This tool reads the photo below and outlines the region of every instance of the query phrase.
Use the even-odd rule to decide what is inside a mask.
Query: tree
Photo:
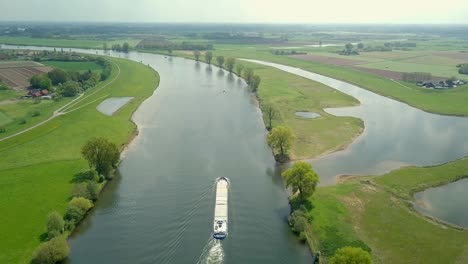
[[[121,45],[119,44],[116,44],[112,45],[112,50],[117,51],[121,51],[122,49]]]
[[[192,52],[194,53],[193,54],[194,56],[196,61],[199,61],[199,58],[201,54],[200,51],[196,50]]]
[[[74,221],[72,222],[77,223],[81,221],[81,220],[88,211],[93,207],[93,203],[88,199],[83,197],[74,197],[68,204],[64,218],[69,221]]]
[[[247,84],[250,85],[251,85],[251,84],[254,74],[253,70],[250,68],[246,68],[244,71],[244,77],[246,81]]]
[[[272,129],[268,136],[268,140],[269,144],[270,144],[275,152],[279,154],[279,160],[281,160],[285,158],[291,146],[294,139],[294,135],[291,129],[285,126],[279,126]]]
[[[111,178],[110,175],[112,168],[116,166],[119,160],[120,156],[117,146],[113,143],[104,138],[94,138],[87,142],[82,148],[81,152],[83,156],[88,162],[90,167],[95,169],[98,174],[103,175],[107,178]]]
[[[296,162],[281,175],[285,178],[287,187],[292,187],[293,194],[299,191],[299,193],[301,200],[313,194],[315,190],[316,186],[319,181],[319,178],[312,168],[311,164],[304,162]]]
[[[65,83],[68,79],[69,78],[68,73],[60,69],[55,69],[53,70],[47,74],[53,85],[57,85],[61,83]]]
[[[254,75],[252,78],[250,86],[251,86],[253,92],[256,92],[258,89],[259,85],[261,81],[261,79],[258,75]]]
[[[245,67],[241,64],[236,64],[235,69],[236,67],[236,71],[238,76],[242,76],[242,72],[244,68]]]
[[[80,87],[78,82],[72,81],[68,81],[58,88],[60,94],[65,97],[72,97],[76,95],[76,94],[80,92]]]
[[[108,50],[108,46],[107,42],[104,42],[103,45],[103,50],[106,51]]]
[[[126,53],[128,53],[130,49],[129,43],[125,42],[126,43],[123,43],[122,47],[122,51]]]
[[[272,121],[274,117],[275,119],[276,113],[277,113],[275,108],[271,105],[269,104],[264,107],[265,111],[268,121],[268,130],[271,130],[272,128]]]
[[[218,66],[220,67],[224,67],[223,66],[225,59],[223,56],[217,56],[216,58]]]
[[[205,59],[208,64],[212,64],[211,63],[213,57],[213,53],[211,51],[207,51],[205,54]]]
[[[232,73],[235,65],[235,59],[230,57],[231,58],[227,58],[226,63],[225,65],[227,70],[231,73]]]
[[[362,50],[364,48],[364,44],[362,43],[358,43],[357,47],[359,47],[357,48]]]
[[[47,74],[39,74],[35,75],[30,79],[30,83],[33,88],[40,89],[49,89],[52,85],[52,83]]]
[[[48,237],[50,239],[55,237],[61,234],[64,228],[64,221],[62,217],[58,212],[55,211],[48,215],[47,227]]]
[[[353,264],[357,263],[362,264],[371,264],[372,262],[371,258],[369,253],[360,248],[352,247],[347,246],[349,247],[344,247],[337,250],[333,257],[330,260],[330,264]]]
[[[308,221],[304,210],[295,210],[290,216],[288,220],[291,227],[292,231],[299,235],[300,239],[304,241],[306,240],[305,229],[306,231],[307,227]]]
[[[345,46],[346,49],[349,55],[351,53],[353,48],[353,44],[349,43],[348,42]]]
[[[32,263],[35,264],[51,264],[63,261],[68,257],[70,250],[66,240],[63,236],[59,236],[52,239],[42,244],[37,248],[33,254],[33,258]]]

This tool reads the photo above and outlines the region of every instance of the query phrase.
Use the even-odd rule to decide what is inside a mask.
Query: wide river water
[[[310,252],[291,235],[285,222],[289,210],[287,196],[270,150],[266,144],[264,127],[259,110],[242,80],[214,67],[179,58],[168,58],[159,55],[131,52],[130,54],[110,53],[150,65],[160,73],[161,83],[155,94],[142,104],[133,117],[141,132],[125,152],[120,171],[121,175],[111,182],[98,203],[93,216],[86,220],[75,237],[71,241],[71,263],[218,263],[311,263]],[[468,155],[468,119],[431,114],[344,82],[296,68],[272,63],[254,61],[323,83],[356,98],[361,102],[361,106],[326,110],[333,115],[357,117],[364,120],[365,132],[344,150],[310,160],[320,177],[322,186],[333,184],[338,174],[380,174],[407,165],[435,165],[454,160]],[[221,175],[231,178],[230,231],[229,238],[220,244],[213,243],[210,238],[214,196],[213,180]],[[99,50],[72,49],[79,52],[103,54]],[[20,47],[28,49],[45,49],[36,47]]]
[[[182,58],[169,58],[161,55],[132,52],[130,54],[110,53],[114,56],[120,56],[149,65],[159,72],[161,78],[159,87],[152,96],[143,103],[135,113],[133,118],[140,132],[123,154],[123,160],[119,168],[120,174],[107,186],[90,217],[86,219],[69,241],[71,248],[70,263],[272,263],[312,263],[312,257],[308,248],[299,242],[291,232],[286,222],[290,210],[285,189],[269,147],[266,143],[266,132],[257,103],[242,80],[218,68]],[[222,175],[231,179],[229,215],[229,237],[221,243],[214,243],[211,237],[214,208],[214,180]],[[101,51],[72,49],[79,52],[101,54]]]

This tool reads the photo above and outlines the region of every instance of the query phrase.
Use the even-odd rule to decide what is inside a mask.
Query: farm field
[[[402,259],[410,263],[439,263],[443,260],[448,263],[464,263],[468,261],[468,232],[442,226],[427,219],[414,211],[408,202],[413,200],[413,193],[429,186],[436,186],[459,179],[465,175],[468,168],[467,158],[436,167],[410,167],[397,170],[384,175],[352,179],[332,187],[326,187],[318,188],[317,193],[309,200],[316,205],[309,212],[312,234],[318,237],[320,248],[326,250],[341,247],[340,243],[361,240],[372,249],[372,253],[375,263],[400,263]],[[440,241],[444,241],[444,247],[439,246]]]
[[[89,138],[102,136],[107,138],[121,147],[126,144],[135,129],[135,125],[130,121],[130,116],[143,100],[152,94],[158,83],[158,77],[152,69],[141,64],[122,59],[108,58],[120,67],[121,73],[116,81],[104,89],[92,95],[90,99],[103,98],[68,114],[59,117],[37,128],[0,143],[0,153],[5,159],[0,162],[0,189],[2,194],[9,194],[0,196],[0,208],[4,212],[0,218],[4,225],[0,226],[0,233],[10,239],[0,239],[0,248],[9,250],[0,252],[0,263],[29,263],[32,251],[40,242],[40,236],[46,229],[45,223],[48,215],[51,211],[56,210],[63,214],[70,194],[73,177],[80,172],[88,170],[88,164],[81,158],[80,149]],[[113,96],[134,96],[133,100],[112,116],[106,116],[96,111],[96,106],[104,100],[103,95]],[[118,74],[115,66],[108,80],[112,80]],[[104,82],[89,91],[99,89]]]
[[[61,69],[65,71],[76,71],[83,72],[89,70],[93,71],[100,72],[103,70],[102,66],[97,63],[93,61],[85,61],[81,62],[69,61],[43,61],[42,63],[48,66]]]
[[[9,61],[3,62],[3,60],[0,64],[0,80],[7,85],[12,88],[19,90],[23,90],[30,86],[29,79],[36,74],[45,73],[50,72],[51,68],[39,63],[31,61]]]
[[[70,48],[74,47],[79,48],[86,48],[90,49],[95,48],[101,49],[103,47],[103,43],[107,43],[110,48],[114,44],[122,44],[127,41],[132,47],[139,43],[140,39],[129,38],[109,39],[96,39],[96,37],[90,36],[87,38],[67,39],[49,38],[42,38],[20,37],[12,37],[0,36],[0,44],[20,45],[43,46]]]

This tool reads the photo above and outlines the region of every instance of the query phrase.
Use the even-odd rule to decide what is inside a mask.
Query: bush
[[[59,236],[54,238],[49,241],[42,244],[36,249],[33,255],[32,263],[37,264],[45,264],[61,262],[67,258],[70,252],[70,250],[66,240],[63,236]]]
[[[18,119],[18,124],[26,124],[26,119],[22,118]]]
[[[41,97],[36,97],[34,98],[33,99],[33,104],[37,104],[41,103],[42,100]]]
[[[306,237],[305,232],[307,228],[308,221],[304,211],[302,210],[295,210],[291,215],[289,218],[289,224],[291,227],[292,231],[298,235],[301,241],[305,241]]]
[[[50,239],[60,235],[64,228],[64,221],[62,217],[58,212],[55,211],[48,215],[47,227],[48,237]]]
[[[71,193],[72,197],[82,197],[93,201],[97,200],[99,193],[99,186],[97,183],[93,182],[88,182],[86,183],[82,183],[76,184],[73,188]]]
[[[0,126],[0,133],[5,133],[6,132],[6,128],[2,126]]]
[[[59,91],[62,96],[67,97],[72,97],[76,95],[76,94],[80,92],[80,86],[78,82],[72,81],[68,81],[61,86],[59,87]]]
[[[372,262],[371,258],[369,253],[360,248],[352,247],[345,247],[338,250],[337,250],[335,254],[330,260],[330,264],[352,264],[356,263],[363,264],[371,264]]]
[[[35,117],[40,116],[40,112],[36,110],[32,112],[31,115],[33,117]]]
[[[93,207],[93,203],[88,199],[83,197],[75,197],[69,202],[65,215],[65,219],[69,221],[74,221],[74,223],[79,223],[88,211]]]

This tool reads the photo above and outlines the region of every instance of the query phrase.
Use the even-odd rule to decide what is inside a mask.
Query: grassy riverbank
[[[356,99],[317,82],[269,67],[252,63],[242,62],[247,67],[253,68],[256,74],[260,76],[262,81],[260,85],[257,93],[260,103],[260,107],[264,109],[266,105],[271,105],[276,109],[277,113],[272,123],[273,127],[279,125],[285,125],[293,129],[296,136],[296,140],[293,145],[291,151],[291,159],[304,159],[314,157],[328,152],[332,152],[342,148],[351,142],[355,137],[361,133],[363,129],[363,125],[362,121],[356,118],[348,117],[338,117],[328,114],[323,110],[324,108],[341,107],[357,105],[360,104]],[[300,111],[319,113],[321,117],[314,119],[308,119],[294,115]],[[266,112],[262,110],[265,124],[269,122]]]
[[[136,127],[130,119],[132,114],[142,101],[152,94],[158,83],[159,78],[151,68],[138,63],[122,59],[108,58],[115,63],[110,80],[114,79],[117,75],[117,64],[121,71],[115,82],[96,93],[90,96],[90,104],[68,114],[58,117],[47,123],[30,131],[0,143],[0,152],[2,156],[0,163],[0,207],[3,212],[0,217],[0,232],[5,239],[0,240],[0,263],[28,263],[33,250],[40,242],[40,235],[46,231],[45,224],[49,213],[56,210],[63,214],[69,198],[74,176],[81,172],[88,170],[87,163],[81,158],[80,151],[81,146],[89,139],[95,137],[104,137],[121,146],[125,145],[134,133]],[[135,98],[112,116],[105,116],[96,110],[96,106],[104,100],[103,96],[131,96]],[[90,92],[98,89],[103,86],[94,87]],[[92,103],[92,98],[102,98]]]
[[[431,186],[438,186],[467,176],[468,166],[468,158],[434,167],[410,167],[399,169],[381,176],[373,176],[351,179],[335,186],[318,188],[317,192],[310,200],[314,207],[308,212],[312,233],[319,241],[319,247],[322,252],[361,240],[371,248],[373,257],[376,263],[466,263],[468,259],[468,232],[449,227],[435,222],[421,215],[411,208],[410,203],[413,193]],[[443,247],[439,242],[444,241]]]
[[[437,90],[422,88],[412,84],[406,83],[402,85],[389,79],[379,76],[359,71],[341,66],[336,66],[310,61],[306,61],[285,56],[272,55],[270,47],[258,45],[217,45],[213,56],[222,55],[227,57],[256,59],[278,63],[301,68],[316,73],[328,76],[351,83],[384,96],[392,98],[428,112],[449,115],[457,115],[468,116],[468,105],[464,102],[468,102],[468,90],[466,86],[445,90]],[[187,53],[180,53],[181,56],[187,56]]]

